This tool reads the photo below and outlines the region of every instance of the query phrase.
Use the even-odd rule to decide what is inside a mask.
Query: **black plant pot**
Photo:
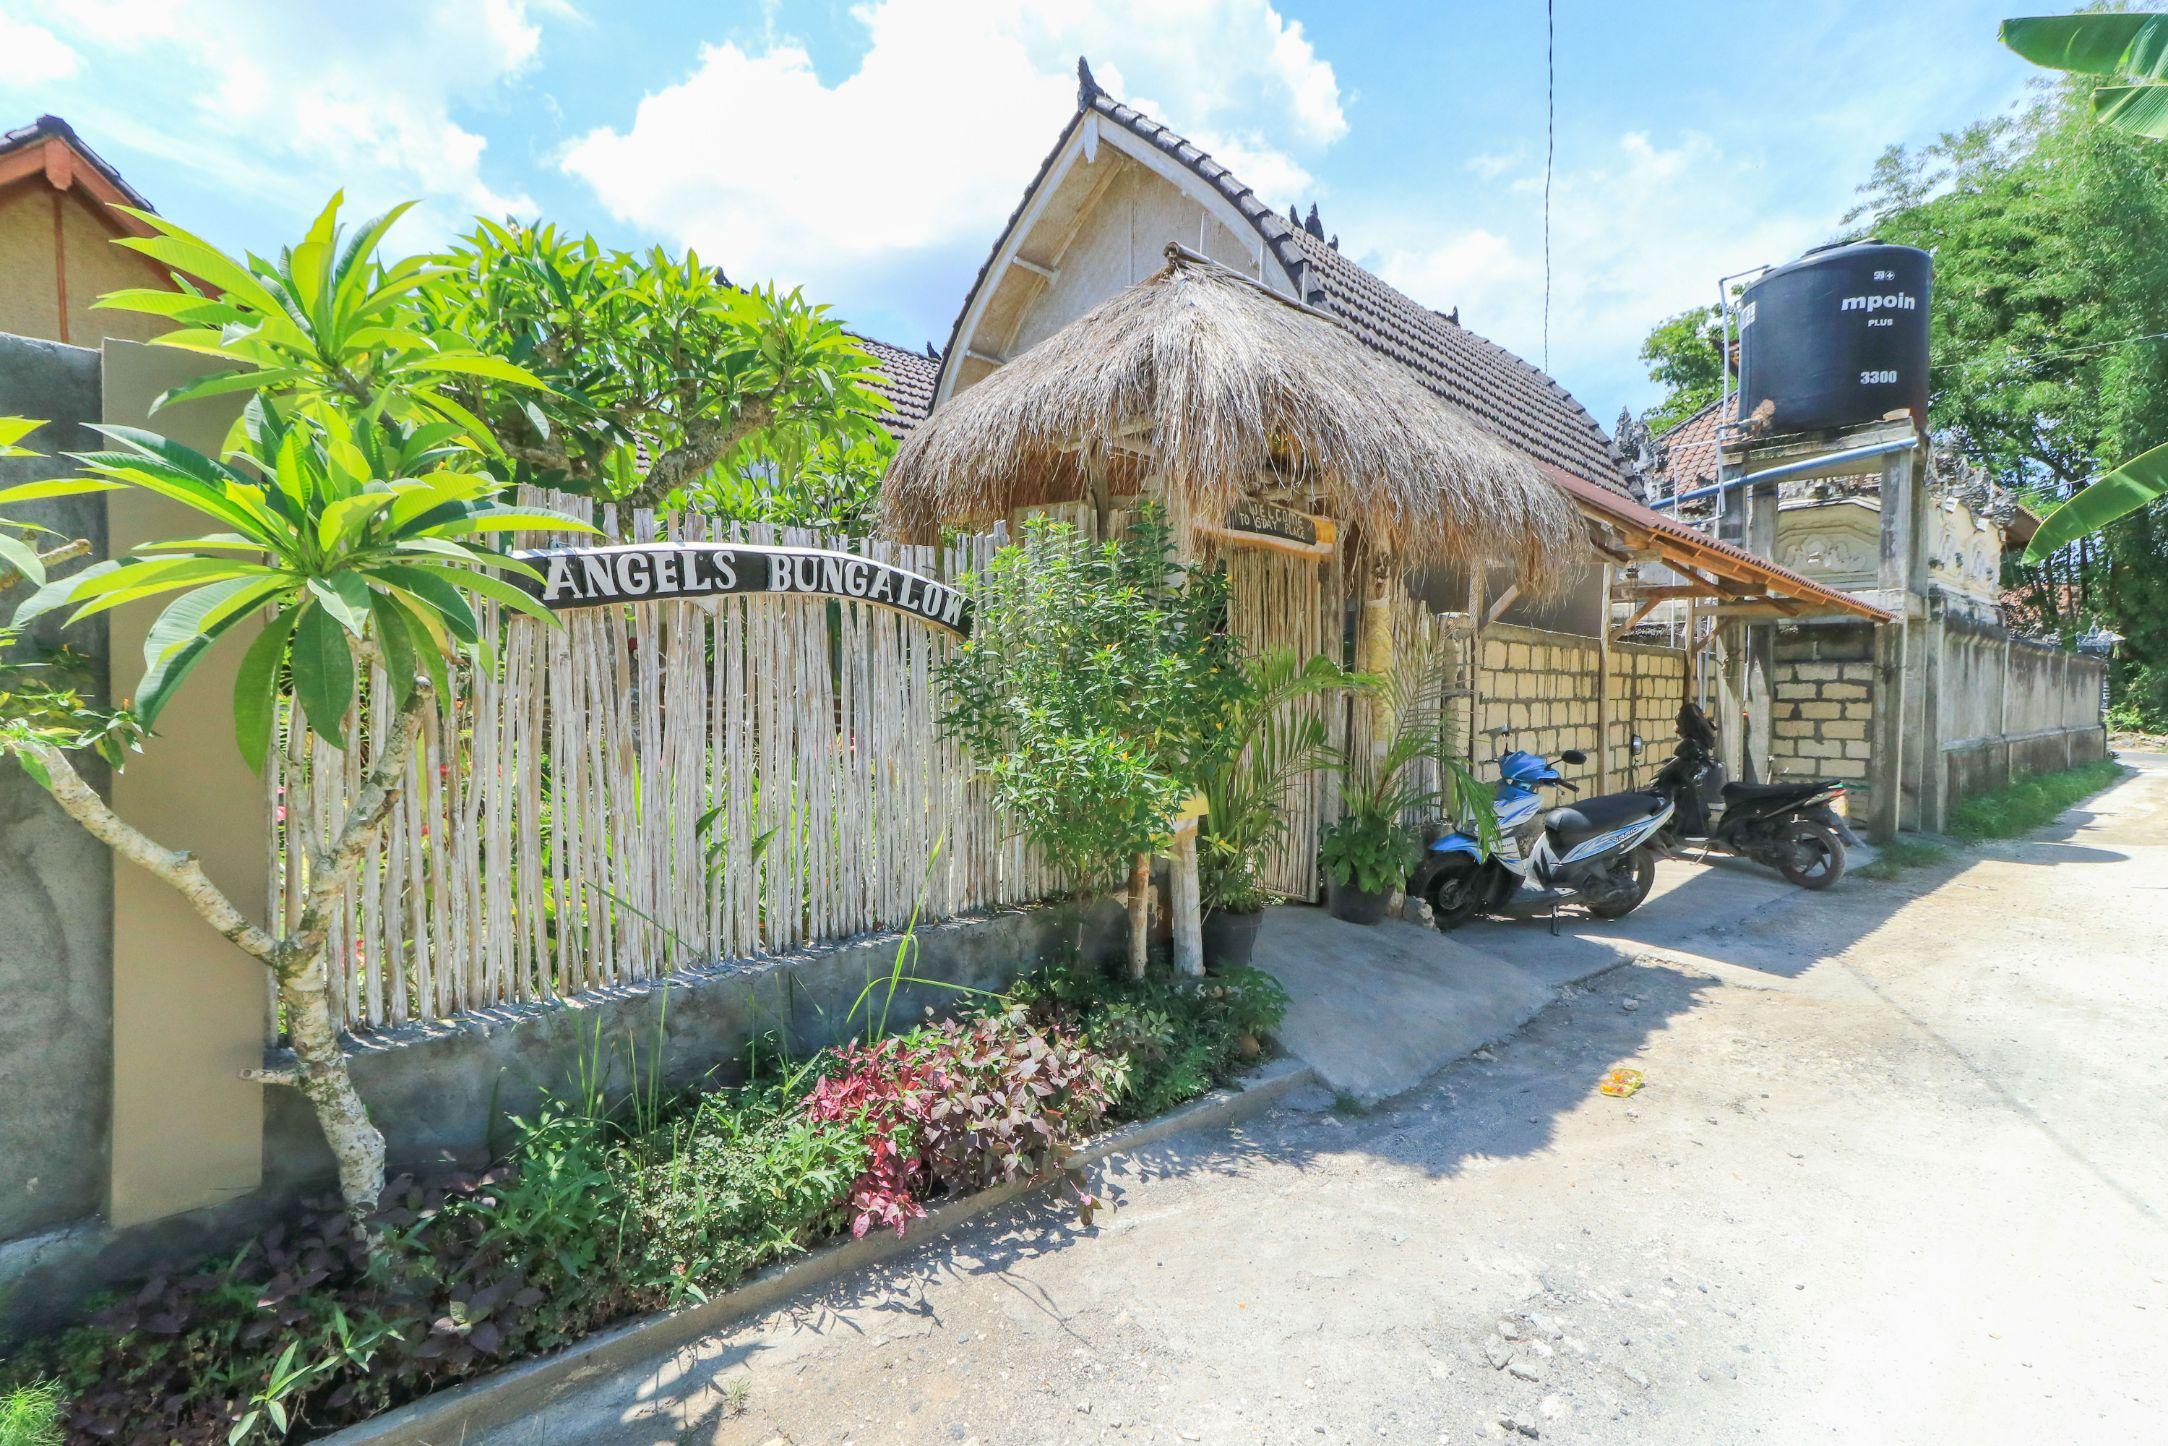
[[[1242,912],[1215,909],[1206,913],[1202,921],[1202,943],[1204,964],[1208,971],[1223,972],[1246,966],[1250,963],[1262,918],[1262,910]]]
[[[1337,919],[1360,925],[1376,925],[1384,919],[1392,891],[1371,892],[1335,882],[1328,882],[1328,911]]]

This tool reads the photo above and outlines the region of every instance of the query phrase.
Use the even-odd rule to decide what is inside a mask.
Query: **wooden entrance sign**
[[[857,600],[892,608],[965,638],[971,631],[971,605],[961,591],[894,565],[849,553],[809,548],[744,544],[649,543],[594,547],[514,551],[511,555],[537,569],[540,580],[509,574],[508,578],[553,611],[614,604],[762,593],[795,593]]]
[[[1230,508],[1226,525],[1199,523],[1194,530],[1226,546],[1273,552],[1314,560],[1330,559],[1337,547],[1337,525],[1332,519],[1254,500],[1243,500]]]

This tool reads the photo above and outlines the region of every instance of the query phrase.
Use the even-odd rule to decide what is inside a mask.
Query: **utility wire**
[[[2168,331],[2135,335],[2111,341],[2058,350],[1985,356],[1935,364],[1930,367],[1931,372],[1982,366],[2054,359],[2108,350],[2125,345],[2168,338]]]
[[[1546,0],[1546,159],[1543,204],[1543,235],[1544,281],[1542,331],[1542,359],[1544,372],[1549,372],[1549,338],[1552,280],[1552,253],[1551,206],[1555,140],[1555,37],[1554,0]]]

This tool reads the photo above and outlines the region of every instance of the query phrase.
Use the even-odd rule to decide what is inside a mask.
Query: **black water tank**
[[[1901,408],[1923,421],[1928,400],[1930,257],[1925,250],[1870,241],[1817,248],[1796,261],[1767,272],[1746,288],[1741,299],[1741,415],[1752,416],[1765,401],[1773,406],[1766,430],[1779,433],[1816,430],[1872,421]]]

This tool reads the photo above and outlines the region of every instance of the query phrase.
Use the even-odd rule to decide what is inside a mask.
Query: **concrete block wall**
[[[1492,625],[1483,631],[1476,675],[1478,734],[1503,726],[1513,730],[1503,745],[1554,758],[1565,749],[1581,749],[1591,755],[1587,765],[1561,768],[1562,775],[1588,790],[1596,777],[1598,652],[1595,639],[1507,625]],[[1487,766],[1502,750],[1498,741],[1478,736],[1471,744],[1479,777],[1488,777]]]
[[[1492,625],[1483,631],[1475,678],[1478,732],[1502,726],[1515,730],[1506,744],[1550,757],[1570,748],[1587,752],[1590,762],[1560,772],[1588,792],[1598,784],[1598,747],[1608,748],[1611,789],[1622,789],[1641,779],[1668,750],[1676,713],[1684,696],[1687,660],[1682,650],[1640,645],[1613,647],[1609,679],[1602,679],[1602,652],[1596,638],[1509,625]],[[1472,749],[1480,777],[1499,750],[1492,740],[1478,737]],[[1599,683],[1609,700],[1609,738],[1599,738]],[[1638,731],[1650,747],[1639,767],[1631,760],[1630,738]]]
[[[1769,750],[1772,779],[1832,778],[1844,781],[1851,791],[1850,812],[1855,818],[1865,815],[1875,700],[1874,638],[1871,626],[1803,629],[1778,636],[1771,678],[1772,699]]]
[[[1687,695],[1688,658],[1685,650],[1645,645],[1618,645],[1612,649],[1612,672],[1607,686],[1610,699],[1609,746],[1613,789],[1623,789],[1645,785],[1661,762],[1670,756],[1676,740],[1676,716]],[[1647,746],[1640,759],[1634,760],[1629,743],[1637,733]]]

